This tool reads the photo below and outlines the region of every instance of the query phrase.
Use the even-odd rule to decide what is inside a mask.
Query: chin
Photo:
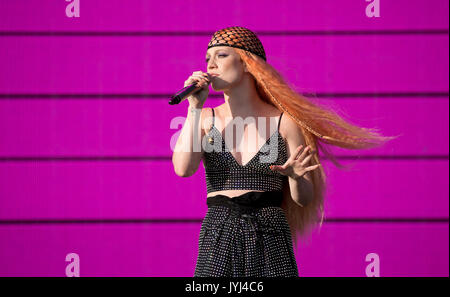
[[[216,85],[212,85],[212,89],[215,91],[219,92],[220,91],[225,91],[226,89],[226,87],[224,86]]]
[[[221,92],[229,90],[231,87],[233,85],[228,82],[223,80],[220,81],[216,81],[211,84],[212,89],[215,91],[221,91]]]

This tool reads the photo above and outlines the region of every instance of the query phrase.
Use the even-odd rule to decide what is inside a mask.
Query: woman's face
[[[224,91],[229,89],[240,82],[244,74],[244,66],[238,54],[231,47],[227,46],[217,46],[208,49],[206,54],[207,72],[216,74],[220,75],[211,79],[211,84],[212,88],[216,91]]]

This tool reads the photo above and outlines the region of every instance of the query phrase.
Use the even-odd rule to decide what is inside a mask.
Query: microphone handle
[[[190,85],[185,87],[179,91],[174,95],[171,96],[171,101],[169,101],[169,104],[172,105],[178,104],[189,95],[194,91],[199,90],[202,88],[200,87],[196,87],[196,83],[194,83]]]

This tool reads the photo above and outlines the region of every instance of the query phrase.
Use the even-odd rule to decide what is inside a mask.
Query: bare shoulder
[[[223,121],[223,110],[225,103],[222,104],[214,107],[211,107],[205,108],[208,110],[207,113],[206,117],[210,117],[211,118],[211,122],[208,122],[208,127],[211,125],[213,117],[212,113],[212,109],[214,108],[214,122],[216,127],[221,127],[221,125]]]
[[[290,116],[285,112],[284,111],[280,124],[280,133],[283,138],[287,141],[287,143],[292,145],[292,147],[297,147],[302,144],[305,145],[305,140],[302,131],[300,127],[291,116]]]
[[[201,125],[203,133],[208,133],[213,123],[213,121],[216,126],[218,122],[221,122],[220,117],[221,119],[221,111],[223,107],[224,104],[221,105],[213,107],[203,107],[201,113]],[[214,115],[213,112],[213,108],[214,110]]]
[[[225,105],[225,103],[222,104],[214,107],[214,110],[216,114],[221,114]]]

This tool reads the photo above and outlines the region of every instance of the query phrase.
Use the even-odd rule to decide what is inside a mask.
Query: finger
[[[269,166],[270,169],[274,171],[279,171],[277,172],[283,173],[285,169],[286,169],[284,165],[283,166],[279,165],[273,165]]]
[[[201,80],[198,84],[198,86],[203,87],[205,87],[209,85],[209,81],[207,80]]]
[[[201,76],[205,78],[210,79],[215,76],[218,76],[216,74],[212,75],[214,74],[204,73],[202,73]]]
[[[201,74],[193,74],[188,78],[193,79],[199,79],[197,80],[205,79],[209,80],[209,77]]]
[[[202,81],[209,82],[210,80],[207,76],[201,75],[197,75],[193,76],[194,78],[200,80],[198,81]]]
[[[185,85],[186,87],[193,84],[196,86],[198,86],[198,85],[200,81],[196,79],[190,79],[186,81]]]
[[[309,145],[303,150],[302,154],[298,157],[298,160],[303,160],[308,152],[311,148]]]
[[[194,76],[190,78],[190,80],[192,83],[197,82],[207,82],[210,80],[201,76]]]
[[[194,72],[191,77],[196,77],[200,79],[210,79],[210,78],[209,74],[201,72],[196,73]]]
[[[304,148],[303,144],[302,146],[301,144],[297,149],[296,154],[294,160],[295,160],[297,159]]]
[[[311,171],[318,168],[320,165],[321,164],[315,164],[317,165],[310,166],[304,169],[306,171]]]
[[[197,76],[192,78],[191,78],[189,82],[187,83],[190,84],[194,84],[195,82],[196,86],[203,86],[209,84],[209,80],[199,76]]]
[[[303,147],[303,145],[300,145],[300,146],[296,148],[296,149],[288,160],[288,161],[292,161],[296,160]]]
[[[277,165],[270,165],[269,168],[273,170],[279,170],[279,167],[281,166]]]
[[[208,77],[208,74],[204,73],[195,73],[190,76],[192,77],[200,77],[204,78]]]
[[[306,166],[304,165],[308,164],[309,160],[314,156],[312,155],[308,155],[301,163],[302,166]]]
[[[185,82],[185,86],[187,86],[195,83],[196,85],[200,80],[200,79],[192,76],[188,78]]]

